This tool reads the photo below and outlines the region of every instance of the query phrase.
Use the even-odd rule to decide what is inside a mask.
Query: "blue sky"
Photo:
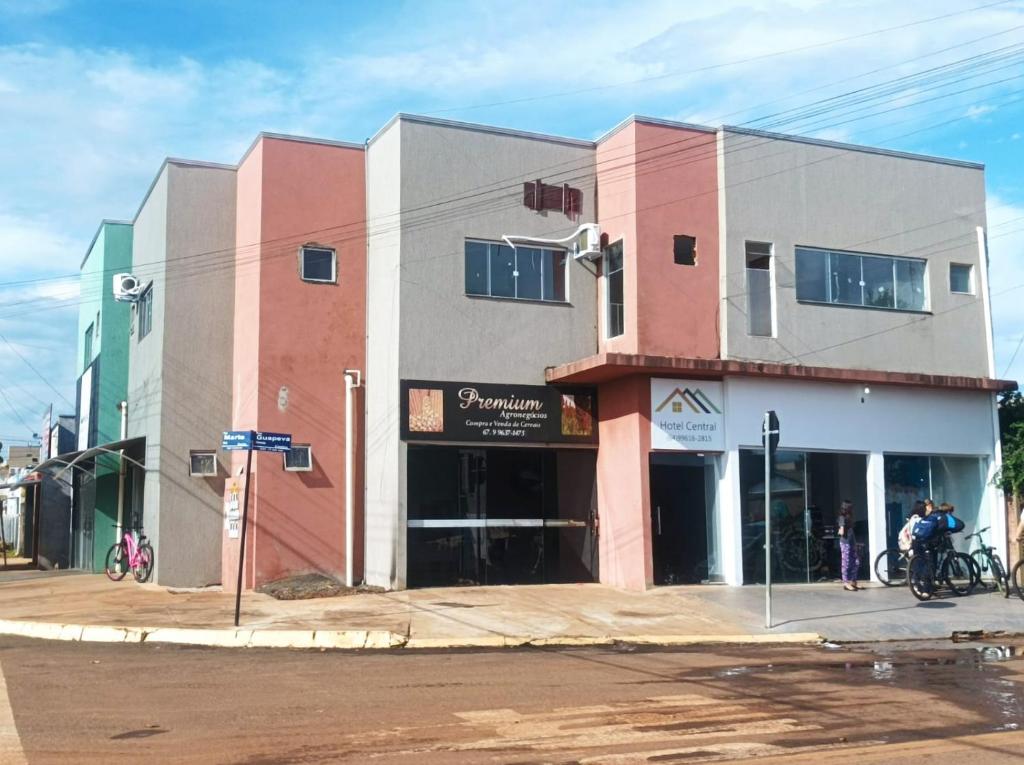
[[[74,400],[77,282],[56,277],[75,273],[100,218],[130,218],[165,155],[234,163],[260,129],[362,142],[399,110],[592,139],[632,112],[711,124],[739,124],[1024,41],[1024,0],[1004,2],[923,0],[845,2],[841,0],[678,0],[566,2],[305,2],[0,0],[0,331],[67,399]],[[986,164],[998,374],[1024,378],[1024,350],[1009,364],[1024,330],[1024,284],[1024,179],[1024,58],[1005,58],[928,90],[903,88],[883,103],[845,115],[830,111],[813,120],[780,119],[783,131],[979,161]],[[29,437],[51,399],[61,411],[72,409],[0,341],[0,391],[0,441]],[[30,285],[4,287],[4,283],[43,278]]]

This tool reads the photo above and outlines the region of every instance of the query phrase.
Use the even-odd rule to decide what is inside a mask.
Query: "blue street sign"
[[[287,452],[291,450],[291,442],[292,438],[291,434],[264,432],[256,431],[252,443],[252,448],[259,451],[282,452]]]
[[[253,431],[225,431],[222,435],[222,441],[221,448],[224,450],[246,450],[252,448],[252,441]]]

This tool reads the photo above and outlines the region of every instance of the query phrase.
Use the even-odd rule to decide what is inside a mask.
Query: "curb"
[[[460,637],[411,637],[385,630],[300,630],[140,627],[103,626],[0,620],[0,635],[75,642],[110,643],[156,643],[227,648],[271,648],[357,650],[403,649],[424,650],[486,648],[607,646],[617,644],[661,646],[685,646],[727,644],[819,644],[825,639],[816,633],[704,635],[636,635],[615,637],[561,636],[546,637],[493,635]]]

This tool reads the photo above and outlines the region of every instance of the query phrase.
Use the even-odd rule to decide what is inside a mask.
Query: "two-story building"
[[[366,581],[386,587],[593,580],[638,590],[656,584],[714,581],[738,584],[763,580],[765,513],[771,513],[775,580],[805,582],[837,576],[836,510],[844,498],[854,502],[866,576],[871,558],[889,544],[917,498],[952,502],[970,529],[990,526],[994,544],[1005,538],[1001,499],[991,481],[1000,457],[994,394],[1013,384],[995,380],[988,296],[983,168],[977,164],[732,128],[715,129],[636,117],[592,143],[400,114],[370,141],[367,156],[368,269]],[[781,443],[766,509],[761,429],[767,409],[781,420]],[[568,245],[581,223],[599,223],[604,249],[577,259]]]

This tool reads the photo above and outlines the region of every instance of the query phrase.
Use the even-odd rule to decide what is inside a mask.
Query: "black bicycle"
[[[956,551],[947,531],[934,544],[914,543],[908,567],[907,582],[912,594],[919,600],[929,600],[937,591],[940,584],[944,584],[957,596],[966,596],[974,589],[976,582],[971,557],[964,553]]]
[[[992,582],[991,588],[1000,590],[1007,599],[1010,593],[1010,581],[999,555],[995,553],[995,547],[984,545],[982,534],[990,529],[987,527],[964,537],[967,539],[978,538],[978,548],[971,552],[971,556],[977,568],[979,583],[984,587],[989,587],[984,578],[986,574],[990,574]]]
[[[1018,597],[1024,600],[1024,556],[1018,561],[1013,568],[1009,578],[1010,584]]]

